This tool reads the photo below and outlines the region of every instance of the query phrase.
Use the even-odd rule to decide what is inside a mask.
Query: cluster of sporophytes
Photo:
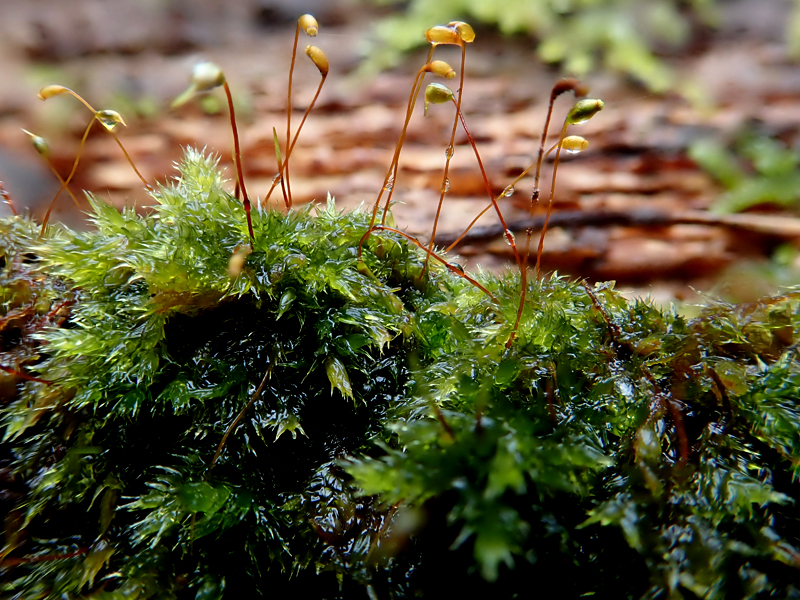
[[[608,285],[591,287],[556,277],[526,277],[531,233],[522,250],[507,231],[524,275],[470,275],[445,255],[394,228],[389,209],[404,132],[372,212],[339,213],[332,200],[317,209],[266,210],[248,197],[236,148],[237,186],[230,195],[212,158],[188,149],[175,183],[151,188],[156,204],[144,217],[91,198],[95,231],[80,233],[52,226],[42,235],[24,218],[3,221],[2,368],[12,384],[2,386],[1,504],[5,531],[0,561],[1,593],[12,598],[247,598],[292,591],[330,598],[399,598],[448,594],[516,596],[544,587],[563,597],[741,598],[798,596],[800,419],[796,401],[800,378],[796,341],[800,331],[800,294],[793,292],[746,306],[711,304],[692,321],[644,301],[626,302]],[[555,149],[580,150],[586,141],[565,137],[567,127],[595,114],[603,102],[583,99],[570,109]],[[431,44],[454,43],[463,49],[474,37],[468,25],[457,22],[427,30]],[[429,56],[413,85],[406,125],[427,72],[453,78],[452,69]],[[276,181],[290,206],[289,161],[294,139],[288,127]],[[221,72],[206,64],[195,72],[194,92],[225,84]],[[455,103],[457,126],[463,79],[457,95],[441,85],[426,88],[425,101]],[[547,131],[532,170],[535,205]],[[567,91],[583,92],[575,81],[558,82],[550,101]],[[327,65],[313,49],[307,52],[325,78]],[[489,208],[502,213],[487,181]],[[297,29],[317,31],[305,15]]]

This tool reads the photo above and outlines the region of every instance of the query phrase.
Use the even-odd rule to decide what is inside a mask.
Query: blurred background
[[[242,140],[246,181],[250,195],[264,197],[277,171],[272,129],[285,139],[287,78],[298,15],[311,11],[321,28],[314,41],[301,35],[294,79],[292,124],[296,128],[319,83],[319,72],[302,52],[308,42],[323,48],[331,63],[330,75],[292,155],[292,189],[296,202],[324,201],[329,191],[341,208],[371,207],[380,191],[400,132],[413,78],[426,59],[425,29],[454,20],[467,20],[478,34],[467,50],[463,110],[496,196],[535,159],[551,86],[562,76],[578,76],[606,106],[593,120],[570,131],[589,140],[589,150],[563,159],[543,261],[546,269],[594,280],[613,279],[632,294],[649,294],[659,302],[694,302],[698,290],[742,302],[800,283],[800,1],[791,0],[455,0],[394,2],[359,0],[0,0],[0,181],[19,211],[42,218],[59,186],[50,165],[66,178],[92,113],[66,94],[43,102],[36,97],[41,86],[56,83],[72,87],[98,109],[117,109],[127,121],[119,137],[147,182],[168,182],[185,146],[198,146],[217,154],[231,179],[231,135],[223,93],[218,90],[172,111],[169,103],[187,87],[193,65],[207,59],[222,66],[233,91]],[[434,106],[423,118],[421,101],[409,127],[394,190],[394,213],[398,226],[427,241],[441,190],[445,152],[455,114],[451,105]],[[72,184],[80,209],[65,195],[59,198],[52,218],[73,227],[87,227],[85,189],[116,205],[146,210],[152,201],[112,137],[97,126],[90,133]],[[441,245],[457,236],[489,200],[465,132],[459,126],[448,194],[436,239]],[[496,232],[496,219],[490,211],[457,251],[466,267],[501,271],[513,264],[510,248]],[[532,182],[525,178],[502,203],[504,213],[523,239]],[[48,139],[50,166],[37,155],[22,128]],[[573,98],[558,102],[551,134],[556,137]],[[460,70],[460,49],[441,46],[436,55]],[[280,208],[283,200],[275,193],[269,203]]]

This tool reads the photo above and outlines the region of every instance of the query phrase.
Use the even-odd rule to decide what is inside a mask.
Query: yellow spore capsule
[[[457,72],[445,61],[436,60],[431,62],[426,65],[426,70],[447,79],[453,79]]]
[[[305,50],[306,53],[311,59],[317,67],[323,77],[327,76],[329,69],[329,62],[324,52],[319,48],[312,45],[308,45]]]
[[[425,32],[425,36],[428,42],[435,45],[441,44],[458,45],[462,45],[463,43],[460,36],[456,30],[450,27],[437,25],[429,29]]]
[[[69,89],[64,86],[58,85],[49,85],[39,90],[38,97],[42,100],[46,100],[54,96],[69,92]]]
[[[453,21],[448,23],[447,27],[454,29],[457,33],[462,41],[466,43],[472,43],[475,39],[475,33],[472,27],[468,23],[461,21]]]
[[[589,141],[580,136],[567,136],[562,140],[561,145],[562,149],[570,153],[578,153],[586,150],[589,146]]]
[[[319,27],[318,23],[314,16],[310,14],[305,14],[298,18],[298,24],[301,29],[310,37],[316,37],[318,33]]]

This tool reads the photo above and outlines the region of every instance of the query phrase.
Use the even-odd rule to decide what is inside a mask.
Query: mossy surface
[[[15,280],[34,277],[40,320],[19,335],[33,357],[14,368],[40,380],[20,379],[2,407],[5,538],[0,567],[3,594],[14,598],[241,598],[292,591],[330,598],[438,596],[445,593],[526,596],[538,580],[565,597],[797,597],[800,571],[797,470],[800,465],[799,365],[795,345],[800,326],[797,292],[745,306],[713,305],[692,321],[640,301],[627,303],[609,285],[590,288],[555,277],[531,284],[519,332],[507,349],[519,298],[519,276],[476,276],[496,302],[453,271],[434,264],[423,273],[424,253],[392,233],[374,232],[357,254],[370,215],[326,209],[253,213],[255,237],[251,253],[242,206],[223,191],[214,161],[189,150],[176,183],[155,193],[158,204],[146,218],[93,201],[97,231],[79,234],[54,228],[41,240],[24,220],[8,221],[4,298],[15,298]],[[26,255],[37,270],[21,270]],[[5,301],[6,322],[16,301]]]

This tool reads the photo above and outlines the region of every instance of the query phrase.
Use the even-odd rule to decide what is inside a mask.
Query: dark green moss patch
[[[327,209],[253,213],[255,243],[240,268],[230,260],[249,240],[241,205],[222,190],[214,162],[189,150],[177,183],[155,194],[160,204],[144,219],[94,200],[96,233],[54,230],[42,241],[24,220],[6,221],[3,357],[18,356],[30,379],[19,378],[2,406],[2,499],[7,516],[0,574],[3,594],[14,598],[244,598],[291,592],[323,598],[397,598],[451,594],[520,597],[554,587],[557,597],[683,598],[797,597],[800,569],[797,471],[800,466],[800,370],[797,357],[800,297],[795,292],[746,306],[712,305],[692,321],[640,301],[628,303],[608,285],[589,289],[556,277],[532,283],[516,340],[507,348],[519,298],[518,277],[477,276],[497,302],[451,271],[433,265],[423,276],[424,253],[392,234],[375,232],[357,253],[369,216]]]

